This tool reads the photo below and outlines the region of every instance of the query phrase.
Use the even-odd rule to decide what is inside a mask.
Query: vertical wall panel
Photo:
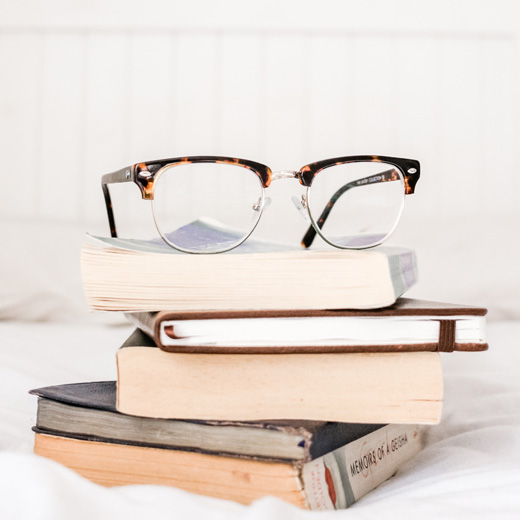
[[[310,40],[310,65],[305,75],[305,80],[308,84],[310,93],[309,104],[309,119],[303,123],[309,132],[309,151],[314,161],[329,157],[335,157],[354,153],[352,139],[354,130],[351,120],[351,105],[349,101],[353,95],[351,77],[353,64],[350,40],[342,35],[332,36],[313,36]]]
[[[519,156],[518,139],[514,138],[518,123],[515,119],[515,105],[518,106],[518,91],[514,86],[514,74],[511,65],[515,59],[510,41],[486,42],[483,54],[482,65],[482,116],[481,120],[484,146],[482,152],[482,175],[480,184],[486,195],[482,210],[487,215],[491,215],[495,212],[508,213],[519,209],[518,198],[520,186],[517,160]]]
[[[41,35],[23,33],[14,33],[0,34],[0,69],[2,73],[0,84],[0,153],[2,168],[1,175],[4,180],[0,194],[0,215],[11,218],[35,217],[38,213],[38,204],[41,179],[40,165],[41,135],[41,83],[43,63],[42,42]]]
[[[437,188],[440,192],[441,206],[440,210],[445,214],[462,215],[479,212],[486,192],[482,189],[483,133],[481,113],[482,99],[482,45],[479,41],[445,38],[441,45],[440,96],[438,108],[441,116],[440,156],[437,163],[440,181]]]
[[[512,156],[515,166],[520,163],[520,100],[517,94],[520,90],[520,27],[513,37],[510,45],[508,45],[508,52],[511,57],[511,61],[508,67],[511,80],[510,88],[511,86],[510,106],[508,109],[512,118],[512,123],[510,128],[504,130],[504,133],[507,132],[512,143]],[[514,193],[520,193],[520,176],[513,173],[513,182],[511,188]],[[520,215],[520,208],[517,202],[512,202],[515,209],[516,215]]]
[[[264,136],[261,126],[261,94],[266,82],[266,78],[262,77],[260,65],[261,59],[261,39],[256,35],[237,34],[222,37],[219,77],[220,85],[219,89],[220,97],[218,123],[218,151],[222,154],[259,160]]]
[[[42,85],[42,130],[41,187],[39,207],[42,216],[55,219],[79,219],[78,208],[83,207],[81,189],[86,170],[84,161],[86,92],[85,86],[86,72],[86,38],[83,34],[51,33],[46,36],[44,46],[44,69]]]
[[[355,95],[352,122],[354,129],[353,144],[358,153],[362,153],[386,155],[394,155],[398,141],[399,108],[397,105],[399,80],[397,76],[398,54],[398,42],[396,38],[361,36],[355,38],[354,54],[355,58],[354,67],[354,73],[352,78]]]
[[[297,168],[301,159],[305,161],[309,155],[306,145],[308,133],[306,122],[309,114],[308,93],[309,66],[310,62],[308,54],[308,40],[304,34],[293,36],[269,36],[265,42],[264,51],[266,86],[264,101],[267,126],[266,130],[266,152],[270,162],[275,169]]]
[[[87,77],[86,81],[87,97],[86,124],[85,139],[86,137],[85,182],[84,214],[89,223],[103,221],[102,231],[106,231],[108,226],[101,187],[101,175],[118,169],[133,161],[129,144],[131,114],[130,97],[131,88],[129,60],[130,42],[129,36],[121,33],[103,33],[89,35],[88,42]],[[116,221],[123,213],[125,208],[116,205],[118,186],[113,186]],[[139,192],[136,186],[133,193],[137,197]]]
[[[174,106],[175,114],[175,132],[176,138],[173,144],[175,155],[213,154],[218,150],[219,137],[218,132],[220,74],[220,54],[221,38],[217,33],[179,33],[176,51],[176,101]]]
[[[440,133],[438,113],[439,85],[439,64],[437,52],[437,40],[430,38],[417,38],[408,37],[399,39],[399,65],[395,72],[395,79],[398,83],[398,114],[396,155],[413,158],[420,160],[423,174],[414,197],[408,201],[410,206],[417,210],[417,216],[438,216],[439,202],[439,172],[436,167],[439,157],[439,143]],[[409,207],[407,213],[411,212]]]
[[[150,35],[148,31],[134,34],[132,38],[132,72],[128,80],[132,84],[131,128],[130,126],[131,138],[130,148],[136,161],[165,157],[171,157],[174,152],[175,134],[174,135],[175,117],[173,107],[175,99],[175,76],[181,72],[175,69],[177,64],[174,52],[174,39],[168,32],[162,32]]]

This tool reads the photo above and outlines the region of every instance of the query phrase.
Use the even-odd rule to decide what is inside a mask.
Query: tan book
[[[304,250],[250,240],[230,252],[210,255],[193,255],[179,252],[161,242],[89,237],[82,248],[81,261],[84,290],[89,307],[97,310],[135,312],[154,311],[297,309],[377,308],[391,305],[417,281],[416,254],[411,249],[386,247],[355,251],[341,250]]]
[[[117,410],[123,413],[147,417],[213,420],[260,420],[289,419],[365,423],[438,423],[441,415],[443,388],[440,354],[436,352],[383,353],[289,354],[200,354],[168,353],[158,348],[148,336],[137,329],[117,352],[118,381],[117,390]]]
[[[393,475],[402,463],[408,460],[421,449],[421,436],[417,426],[407,425],[388,425],[373,432],[310,462],[273,462],[150,447],[122,444],[95,440],[84,440],[65,435],[36,432],[34,452],[63,464],[96,483],[106,486],[116,486],[134,484],[150,484],[174,486],[190,492],[247,504],[268,495],[278,497],[299,507],[320,510],[341,509],[346,508],[379,484]]]

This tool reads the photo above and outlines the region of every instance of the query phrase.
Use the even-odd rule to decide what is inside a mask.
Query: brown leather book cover
[[[199,312],[195,311],[179,312],[162,311],[158,312],[126,313],[128,319],[154,339],[157,346],[166,352],[203,353],[288,353],[375,352],[399,352],[432,351],[450,352],[455,351],[483,351],[488,349],[488,345],[485,341],[463,342],[456,342],[457,321],[469,317],[484,317],[487,313],[487,308],[409,298],[399,298],[394,305],[384,308],[365,310],[340,309],[328,310],[272,310]],[[430,342],[380,344],[337,345],[285,346],[254,346],[246,344],[239,346],[186,345],[181,346],[163,345],[160,334],[163,322],[193,320],[213,320],[267,318],[358,317],[374,318],[401,317],[419,318],[428,316],[440,322],[438,341]],[[175,331],[173,326],[165,326],[164,333],[175,340]]]

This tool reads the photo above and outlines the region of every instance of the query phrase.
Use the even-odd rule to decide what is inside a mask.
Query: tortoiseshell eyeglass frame
[[[319,173],[327,168],[342,164],[360,162],[378,162],[390,165],[395,168],[344,185],[333,195],[323,210],[317,222],[313,219],[306,202],[307,198],[302,199],[303,206],[308,212],[312,223],[302,240],[302,246],[309,247],[312,243],[317,233],[328,242],[320,230],[332,208],[340,196],[351,188],[360,187],[380,182],[395,181],[402,179],[404,183],[404,195],[414,194],[416,184],[420,176],[420,164],[417,160],[374,155],[358,155],[333,158],[320,161],[303,166],[299,171],[288,170],[274,172],[267,166],[257,162],[248,160],[221,156],[192,156],[141,162],[102,176],[102,186],[112,238],[117,236],[117,231],[108,184],[132,182],[139,186],[143,200],[153,200],[155,181],[161,171],[166,167],[184,164],[199,163],[209,163],[228,164],[243,167],[255,173],[259,178],[264,189],[268,187],[272,181],[282,178],[296,178],[302,186],[307,187],[307,197],[314,179]],[[368,246],[360,247],[360,249],[377,246],[379,243]],[[331,243],[334,247],[342,247]]]

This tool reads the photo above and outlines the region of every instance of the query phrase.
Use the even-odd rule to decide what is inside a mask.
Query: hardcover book
[[[115,381],[46,387],[32,391],[39,399],[34,452],[66,465],[92,481],[104,485],[148,484],[171,485],[196,493],[237,501],[246,504],[267,495],[275,496],[301,507],[320,510],[345,508],[395,473],[399,467],[421,449],[421,436],[418,427],[413,425],[374,425],[300,422],[292,421],[246,423],[163,420],[126,416],[115,411]]]
[[[58,432],[87,440],[107,440],[111,442],[177,449],[207,453],[281,461],[286,460],[308,462],[383,427],[383,424],[358,424],[317,421],[264,421],[248,422],[207,420],[203,421],[147,418],[118,413],[116,407],[116,381],[102,381],[51,386],[32,390],[31,394],[38,396],[38,405],[36,429],[41,432]]]
[[[404,298],[399,298],[395,304],[387,308],[370,310],[303,310],[200,312],[193,311],[126,313],[128,319],[154,339],[157,346],[168,352],[242,353],[355,352],[466,351],[479,351],[487,349],[485,330],[485,316],[488,311],[484,308]]]
[[[441,415],[443,387],[440,354],[436,352],[379,353],[263,354],[212,354],[168,353],[158,348],[150,337],[137,328],[117,353],[118,378],[117,393],[117,409],[122,413],[148,417],[211,420],[270,420],[287,419],[366,423],[438,423]]]

